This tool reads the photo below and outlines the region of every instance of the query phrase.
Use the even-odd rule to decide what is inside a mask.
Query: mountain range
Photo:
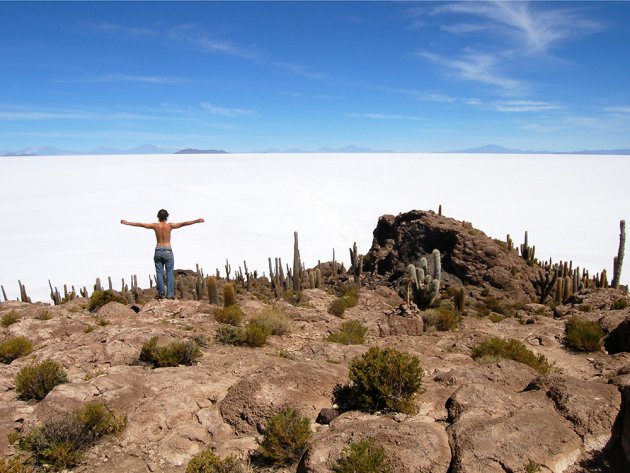
[[[189,148],[180,150],[147,144],[130,149],[120,149],[102,146],[86,151],[66,150],[48,146],[34,147],[11,151],[0,151],[0,156],[57,156],[80,155],[129,155],[152,154],[222,154],[229,153],[228,151],[211,149],[199,149]],[[492,144],[478,147],[444,152],[448,153],[473,154],[483,153],[494,154],[578,154],[583,155],[587,154],[600,155],[630,155],[630,149],[581,150],[568,152],[512,149]],[[337,148],[324,147],[316,150],[288,149],[267,149],[257,152],[262,153],[396,153],[391,150],[379,150],[351,145],[345,147]]]

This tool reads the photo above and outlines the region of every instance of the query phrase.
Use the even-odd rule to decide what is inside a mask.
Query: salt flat
[[[294,231],[299,233],[302,260],[309,267],[332,258],[332,250],[348,266],[348,248],[356,241],[361,253],[371,246],[372,232],[380,215],[418,209],[437,209],[441,203],[444,215],[467,221],[490,236],[504,240],[509,233],[518,246],[526,229],[540,259],[572,259],[575,266],[585,267],[593,273],[606,269],[611,273],[613,256],[617,253],[620,219],[628,219],[630,207],[630,156],[585,155],[385,154],[231,154],[227,155],[149,155],[38,157],[0,157],[2,184],[0,188],[0,281],[10,298],[18,298],[18,279],[25,283],[32,300],[49,301],[48,278],[58,287],[66,284],[91,287],[96,277],[112,276],[115,286],[135,273],[144,287],[153,271],[152,255],[155,240],[151,231],[119,225],[121,220],[153,222],[158,209],[167,208],[173,222],[203,217],[207,223],[175,230],[172,238],[177,268],[194,268],[197,262],[208,274],[219,268],[223,276],[226,258],[234,271],[246,260],[250,271],[267,272],[267,258],[278,256],[291,263]],[[622,284],[629,281],[627,268],[622,275]]]

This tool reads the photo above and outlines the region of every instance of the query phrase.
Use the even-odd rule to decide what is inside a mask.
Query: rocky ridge
[[[11,302],[0,303],[0,316],[12,311],[21,316],[17,322],[0,329],[0,341],[20,334],[33,340],[33,353],[0,367],[0,454],[16,453],[6,436],[16,429],[23,432],[54,413],[66,412],[85,402],[98,399],[127,416],[128,426],[120,436],[110,438],[90,449],[76,472],[183,472],[192,456],[210,446],[222,457],[233,453],[245,458],[257,448],[268,417],[286,404],[298,408],[312,423],[313,439],[299,465],[277,469],[260,467],[261,471],[329,472],[346,445],[371,436],[386,450],[395,472],[526,472],[536,467],[543,472],[625,471],[630,455],[630,354],[627,350],[630,309],[610,310],[612,303],[625,295],[616,289],[583,289],[559,307],[538,304],[534,284],[537,270],[470,225],[427,212],[415,211],[397,216],[382,216],[377,226],[373,246],[364,259],[364,287],[359,293],[359,304],[346,310],[342,319],[327,312],[336,295],[324,289],[304,289],[302,307],[269,297],[269,291],[256,294],[239,288],[238,302],[248,319],[272,306],[290,315],[289,333],[273,337],[261,348],[227,346],[213,340],[220,325],[213,316],[214,306],[202,300],[149,300],[133,308],[113,301],[91,314],[82,298],[57,306]],[[395,348],[417,356],[424,371],[422,390],[414,399],[416,414],[369,414],[350,410],[321,424],[314,421],[323,409],[333,409],[335,385],[348,383],[348,364],[372,346]],[[405,266],[436,248],[441,249],[443,272],[440,305],[449,305],[448,287],[466,288],[466,314],[455,331],[429,330],[413,307],[401,308],[401,277]],[[40,402],[17,400],[13,378],[24,365],[48,358],[61,362],[67,370],[71,382],[57,386]],[[551,374],[541,375],[526,365],[506,359],[480,365],[471,358],[472,348],[488,336],[516,339],[554,364]],[[202,356],[196,365],[153,369],[137,361],[141,345],[155,335],[161,343],[203,337]],[[585,354],[568,350],[564,341],[564,322],[575,314],[600,323],[607,335],[603,350]],[[325,340],[347,320],[361,321],[368,329],[365,345],[342,345]],[[479,309],[489,296],[511,310],[509,315]]]

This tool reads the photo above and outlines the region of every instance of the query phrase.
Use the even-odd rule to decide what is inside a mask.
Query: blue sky
[[[407,152],[456,150],[492,143],[511,148],[559,151],[630,148],[630,2],[266,2],[0,2],[0,151],[47,145],[83,151],[100,146],[129,148],[149,143],[170,148],[219,148],[234,152],[356,146]]]

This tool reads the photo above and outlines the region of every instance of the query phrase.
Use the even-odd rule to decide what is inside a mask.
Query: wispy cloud
[[[563,107],[559,105],[544,101],[524,100],[514,100],[510,101],[502,101],[494,103],[492,109],[502,112],[514,112],[518,113],[529,112],[543,112],[554,111],[563,109]]]
[[[215,105],[211,103],[207,102],[203,102],[201,105],[204,110],[212,114],[233,118],[233,117],[246,116],[252,116],[256,114],[256,111],[251,109],[233,108],[227,108]]]
[[[512,47],[516,46],[521,50],[530,53],[548,52],[557,42],[599,30],[602,26],[586,16],[578,10],[565,8],[550,8],[548,3],[522,2],[491,1],[489,2],[461,2],[451,3],[438,7],[432,11],[433,15],[449,14],[479,18],[482,22],[474,23],[468,21],[452,23],[441,28],[446,31],[458,34],[465,34],[474,33],[484,30],[490,31],[511,41]]]
[[[367,113],[346,113],[345,115],[349,117],[362,118],[372,119],[379,120],[406,120],[419,121],[424,119],[416,116],[408,116],[396,114]]]
[[[302,65],[283,62],[274,62],[273,66],[278,69],[289,72],[295,75],[311,79],[320,80],[326,79],[327,75],[322,73],[310,71],[308,68]]]
[[[607,106],[609,107],[604,107],[604,110],[607,112],[619,114],[630,114],[630,106]]]
[[[97,76],[90,80],[98,82],[133,82],[154,84],[173,85],[185,83],[187,80],[182,78],[163,76],[139,76],[123,74],[107,74],[109,75]]]
[[[60,108],[32,107],[7,105],[0,105],[0,120],[104,120],[164,120],[173,119],[171,117],[124,112],[96,111]]]
[[[525,83],[521,81],[504,76],[498,71],[498,60],[496,56],[488,54],[471,51],[466,51],[461,57],[453,58],[425,51],[417,51],[416,55],[448,69],[452,71],[456,76],[462,79],[479,82],[499,87],[499,88],[508,93],[522,93],[526,88]]]

